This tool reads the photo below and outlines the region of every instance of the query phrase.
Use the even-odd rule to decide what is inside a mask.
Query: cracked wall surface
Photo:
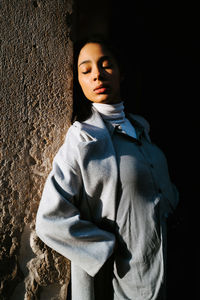
[[[69,261],[50,249],[39,240],[34,231],[35,217],[45,180],[51,168],[52,159],[62,143],[70,123],[72,107],[72,43],[70,37],[72,24],[72,0],[39,0],[35,1],[27,0],[1,0],[1,8],[1,93],[0,115],[1,121],[1,132],[0,141],[1,145],[0,160],[1,187],[0,196],[0,277],[1,281],[0,290],[0,299],[29,299],[66,299],[67,291],[67,285],[69,281]]]

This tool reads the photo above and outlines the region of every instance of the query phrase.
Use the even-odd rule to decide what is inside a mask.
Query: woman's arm
[[[78,198],[81,201],[82,182],[80,173],[62,159],[64,150],[62,148],[54,159],[53,168],[47,179],[37,214],[36,223],[36,230],[37,234],[44,243],[72,261],[76,265],[80,267],[84,270],[91,276],[95,275],[110,256],[112,255],[115,244],[115,237],[112,233],[102,230],[89,221],[82,219],[80,212],[74,203],[75,203]]]

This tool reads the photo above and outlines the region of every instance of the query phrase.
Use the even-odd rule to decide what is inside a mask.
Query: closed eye
[[[82,71],[82,74],[87,74],[91,71],[87,70],[86,71]]]
[[[103,69],[110,69],[114,66],[110,65],[105,65],[107,66],[102,66]]]
[[[103,61],[102,64],[102,68],[105,69],[110,69],[114,66],[113,65],[110,61],[105,60],[107,61]]]
[[[83,67],[81,71],[82,74],[86,74],[90,73],[91,69],[91,67],[89,66],[86,67],[85,65],[84,69]]]

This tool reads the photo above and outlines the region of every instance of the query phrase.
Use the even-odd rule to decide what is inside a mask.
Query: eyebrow
[[[81,66],[83,64],[91,62],[91,60],[86,60],[82,62],[78,65]]]
[[[111,56],[107,55],[100,57],[99,61],[103,61],[107,59],[111,59]],[[82,64],[89,63],[92,61],[90,60],[85,60],[81,62],[78,67],[80,67]]]

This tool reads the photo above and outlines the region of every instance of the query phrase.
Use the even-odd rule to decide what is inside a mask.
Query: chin
[[[92,100],[93,102],[98,103],[110,103],[111,101],[111,99],[108,99],[110,98],[105,95],[101,95],[101,97],[97,97],[97,98]]]
[[[121,99],[115,99],[117,98],[113,99],[104,99],[92,101],[95,103],[110,104],[114,104],[118,103],[122,101]]]
[[[109,94],[99,94],[98,96],[94,97],[87,98],[91,101],[95,103],[113,104],[117,103],[121,101],[121,97],[117,95],[116,96]]]

